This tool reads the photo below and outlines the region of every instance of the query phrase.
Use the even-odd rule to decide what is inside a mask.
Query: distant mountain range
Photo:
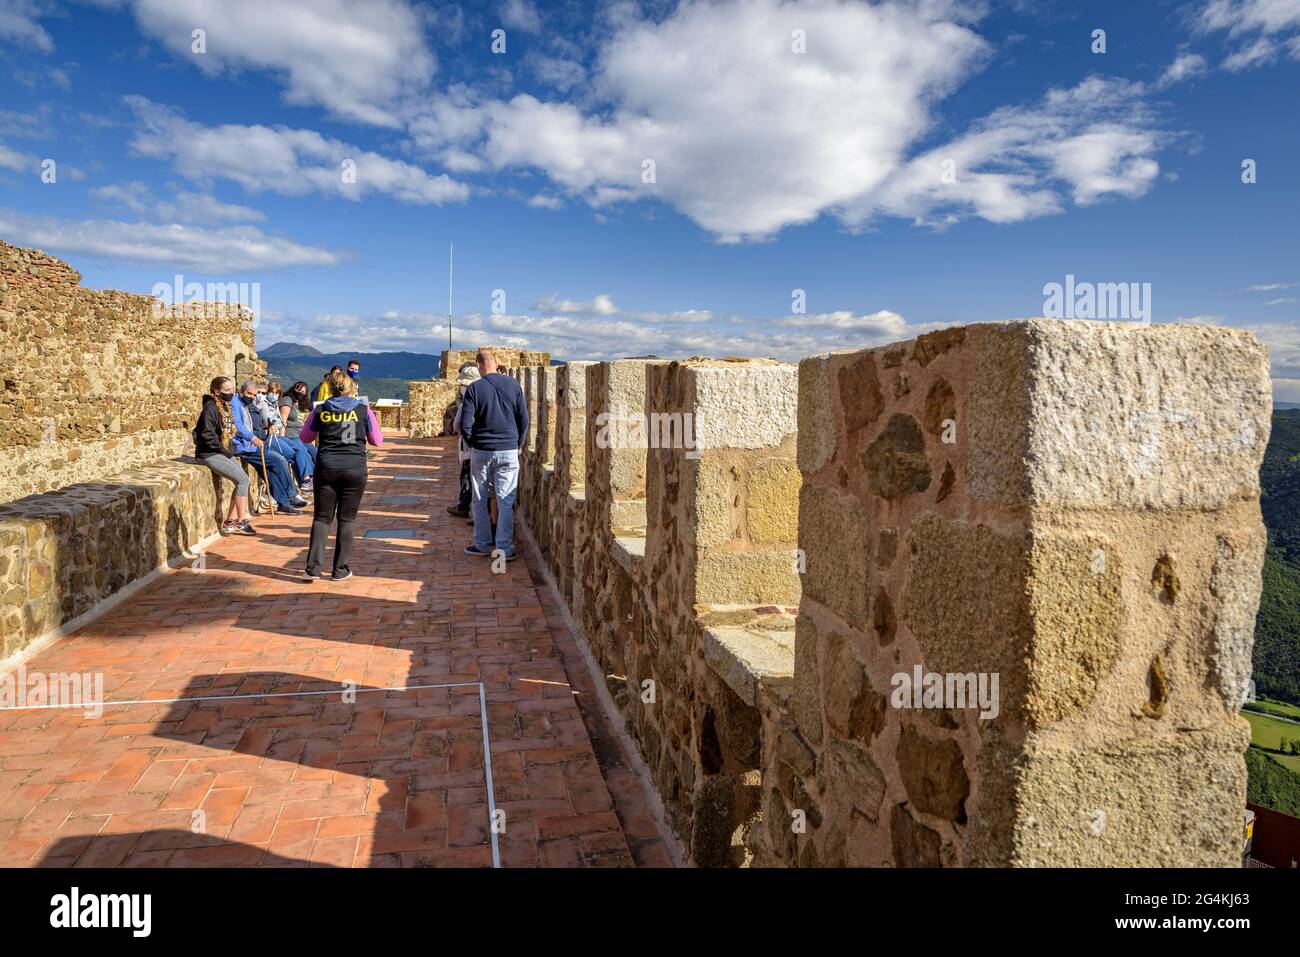
[[[363,393],[370,398],[395,398],[408,400],[408,381],[433,379],[440,374],[440,356],[409,352],[349,353],[325,353],[310,346],[294,343],[278,342],[258,351],[258,356],[268,363],[268,376],[287,385],[298,380],[305,381],[314,391],[333,364],[345,368],[349,360],[355,359],[361,363],[360,381]]]

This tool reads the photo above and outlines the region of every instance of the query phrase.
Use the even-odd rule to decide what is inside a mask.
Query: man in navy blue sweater
[[[498,550],[507,562],[517,557],[513,539],[513,512],[519,477],[519,457],[529,426],[529,417],[522,391],[517,381],[497,372],[496,358],[489,349],[479,349],[475,362],[482,376],[466,389],[455,428],[470,449],[470,470],[475,541],[464,550],[469,555],[496,556]],[[492,538],[488,499],[489,485],[499,505],[495,542]]]

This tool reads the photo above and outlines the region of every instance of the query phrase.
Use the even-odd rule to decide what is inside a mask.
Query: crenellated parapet
[[[236,302],[166,302],[152,296],[83,287],[80,275],[66,263],[40,251],[0,243],[0,502],[57,489],[74,482],[94,481],[130,468],[193,451],[191,431],[212,378],[222,374],[240,379],[265,376],[265,365],[254,353],[254,314]]]
[[[545,557],[690,857],[698,864],[960,866],[1237,865],[1248,731],[1237,713],[1246,687],[1265,536],[1259,512],[1258,469],[1269,432],[1270,392],[1266,352],[1250,334],[1232,329],[1036,320],[953,328],[887,347],[807,358],[797,367],[763,360],[611,361],[521,371],[526,393],[538,406],[537,445],[525,455],[520,510],[529,529],[546,528]]]

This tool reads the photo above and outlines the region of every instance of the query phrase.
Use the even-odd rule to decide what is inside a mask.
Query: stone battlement
[[[166,306],[153,297],[108,290],[88,290],[80,285],[80,275],[66,263],[39,251],[0,243],[0,502],[91,480],[193,450],[190,435],[212,376],[223,374],[243,378],[265,371],[254,351],[252,314],[236,305],[195,303]]]
[[[1237,713],[1248,682],[1264,545],[1258,472],[1271,425],[1267,353],[1249,332],[1209,327],[1033,320],[952,328],[881,348],[806,357],[797,365],[758,359],[631,359],[551,365],[548,354],[501,351],[503,367],[522,383],[532,422],[522,458],[520,513],[690,860],[699,865],[1234,866],[1240,864],[1248,729]],[[0,243],[0,484],[0,623],[7,655],[76,620],[215,533],[227,492],[203,466],[178,460],[212,375],[259,376],[249,314],[237,308],[163,308],[150,297],[86,290],[67,263]],[[445,352],[439,380],[413,384],[409,424],[414,436],[439,434],[464,353]]]
[[[475,350],[443,350],[440,357],[439,376],[431,380],[412,381],[408,383],[408,397],[403,424],[412,437],[433,437],[448,434],[444,426],[444,414],[448,406],[457,400],[456,378],[462,365],[474,365]],[[532,366],[544,366],[550,363],[550,353],[523,350],[498,346],[484,346],[493,350],[501,372],[509,374],[514,370]]]
[[[1248,332],[1220,328],[1032,320],[948,329],[889,347],[805,358],[798,367],[763,360],[625,360],[526,366],[515,371],[535,412],[522,463],[521,510],[691,859],[700,864],[1236,866],[1240,861],[1247,725],[1236,715],[1248,678],[1265,536],[1258,505],[1258,470],[1269,432],[1271,397],[1266,352]],[[935,674],[939,692],[970,676],[970,701],[925,696]],[[611,441],[610,420],[628,423]]]

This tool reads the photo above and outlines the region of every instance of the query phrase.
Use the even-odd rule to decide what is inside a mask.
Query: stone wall
[[[0,243],[0,502],[97,478],[138,465],[192,451],[190,433],[211,379],[218,374],[245,377],[265,370],[254,355],[252,317],[246,310],[207,302],[164,309],[154,297],[82,288],[79,274],[66,263],[38,251]]]
[[[217,532],[234,486],[224,480],[218,489],[213,472],[195,461],[161,461],[92,483],[76,485],[0,505],[0,632],[3,636],[3,657],[16,653],[41,636],[85,614],[101,602],[170,561],[182,557],[197,544]]]
[[[760,360],[576,363],[518,374],[537,412],[535,437],[524,457],[521,509],[641,754],[687,852],[695,864],[963,866],[980,865],[1239,865],[1248,727],[1236,714],[1248,678],[1264,542],[1257,486],[1271,405],[1266,353],[1249,333],[1225,329],[1037,320],[949,329],[890,347],[804,359],[797,369]],[[644,453],[601,443],[598,416],[613,409],[647,416]],[[654,447],[664,425],[691,413],[695,448]],[[973,700],[924,697],[927,674]],[[918,697],[902,693],[919,671]]]
[[[438,379],[427,381],[413,381],[408,383],[408,400],[406,405],[405,422],[411,436],[417,438],[436,437],[444,434],[444,415],[448,405],[456,401],[457,387],[454,381]]]
[[[428,381],[408,382],[409,397],[403,425],[412,437],[437,437],[448,433],[444,428],[444,414],[448,406],[457,400],[458,392],[455,381],[461,367],[475,362],[475,350],[443,350],[441,354],[439,377]],[[498,361],[500,372],[512,375],[526,367],[544,367],[550,364],[550,353],[514,349],[496,346],[486,346],[492,349]]]
[[[493,350],[499,369],[503,372],[529,366],[542,366],[550,363],[550,354],[545,352],[524,350],[500,346],[479,346]],[[440,377],[446,379],[454,379],[463,365],[475,365],[476,350],[443,350],[441,354],[440,369]]]

